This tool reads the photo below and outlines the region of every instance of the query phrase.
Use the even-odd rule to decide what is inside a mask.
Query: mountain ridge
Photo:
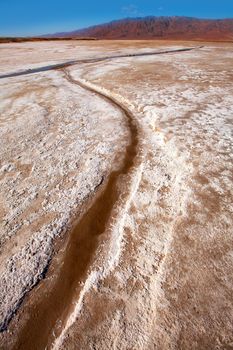
[[[66,32],[62,32],[48,35],[45,37],[74,37],[76,38],[85,36],[100,39],[163,39],[214,40],[233,40],[233,18],[217,19],[204,19],[192,17],[171,16],[163,17],[148,16],[146,17],[126,18],[92,26],[82,29]]]

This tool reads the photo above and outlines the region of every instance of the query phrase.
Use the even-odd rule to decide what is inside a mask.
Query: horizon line
[[[147,18],[183,18],[201,20],[216,21],[229,20],[233,20],[233,17],[215,17],[217,18],[210,17],[212,18],[206,17],[197,17],[181,15],[165,15],[161,16],[151,15],[147,15],[145,16],[135,16],[124,17],[107,21],[103,21],[98,23],[91,24],[84,27],[77,28],[68,30],[69,29],[59,30],[55,31],[51,33],[47,33],[24,35],[1,35],[0,33],[0,38],[39,38],[48,35],[53,35],[61,33],[61,34],[66,33],[71,33],[79,30],[83,30],[88,29],[92,27],[103,25],[114,22],[126,20],[142,19]]]

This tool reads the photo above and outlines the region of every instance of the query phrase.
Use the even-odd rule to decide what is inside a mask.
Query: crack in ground
[[[159,51],[153,52],[138,53],[122,55],[118,55],[106,56],[98,58],[85,59],[81,60],[72,60],[52,65],[30,69],[25,70],[17,72],[8,73],[0,75],[0,79],[1,79],[20,76],[38,73],[41,72],[53,70],[60,69],[75,65],[80,63],[82,64],[89,63],[93,63],[120,58],[135,57],[148,56],[165,54],[174,53],[185,52],[190,51],[196,49],[200,49],[204,47],[205,46],[200,46],[198,47],[184,48],[172,50]]]

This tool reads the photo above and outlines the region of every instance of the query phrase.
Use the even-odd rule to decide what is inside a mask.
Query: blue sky
[[[0,0],[0,36],[21,36],[45,34],[60,31],[66,31],[73,30],[96,24],[127,17],[136,17],[152,15],[157,16],[186,16],[206,18],[233,18],[233,0],[134,0],[130,1],[124,0],[45,0]]]

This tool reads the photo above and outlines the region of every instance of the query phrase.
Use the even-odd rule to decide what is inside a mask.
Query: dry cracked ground
[[[68,41],[0,45],[0,202],[0,349],[43,350],[102,350],[233,349],[233,272],[232,187],[233,56],[232,43],[198,43],[155,41]]]

